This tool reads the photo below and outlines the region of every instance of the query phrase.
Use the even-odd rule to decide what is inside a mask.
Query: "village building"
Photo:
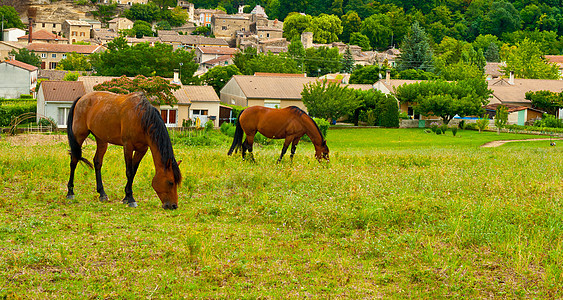
[[[115,18],[109,21],[108,22],[108,28],[112,30],[117,33],[122,30],[131,29],[132,29],[134,22],[126,18]]]
[[[68,39],[45,30],[39,30],[31,33],[31,42],[34,43],[60,44],[68,44]],[[17,41],[22,44],[29,44],[29,34],[28,35],[20,36]]]
[[[63,35],[63,31],[62,26],[63,26],[62,22],[44,21],[36,21],[32,23],[32,28],[34,33],[35,32],[40,30],[44,30],[52,33],[56,35],[61,36]]]
[[[76,81],[50,81],[42,81],[37,92],[37,123],[42,117],[54,119],[58,128],[67,128],[67,118],[73,101],[84,95],[85,91],[82,82]]]
[[[20,44],[22,43],[7,41],[0,41],[0,61],[11,56],[10,55],[9,53],[13,50],[17,52],[21,49],[25,47],[25,45]]]
[[[27,44],[26,48],[30,51],[35,51],[35,53],[39,55],[42,60],[41,69],[55,69],[59,61],[67,57],[68,53],[74,52],[85,55],[89,55],[95,53],[106,51],[104,47],[100,45],[83,45],[61,44],[51,44],[37,43]]]
[[[17,42],[19,37],[21,37],[25,35],[26,34],[25,30],[24,30],[17,28],[7,28],[9,29],[4,29],[2,33],[2,41],[15,42]]]
[[[194,19],[196,26],[205,26],[210,27],[212,23],[212,17],[215,15],[226,15],[226,12],[222,11],[223,10],[207,9],[195,9],[194,12]]]
[[[229,47],[228,43],[223,39],[217,38],[213,38],[197,35],[165,35],[159,37],[162,42],[168,44],[172,45],[174,49],[180,48],[187,49],[195,49],[198,47]]]
[[[0,63],[0,98],[7,98],[12,99],[19,98],[23,94],[31,94],[34,87],[37,81],[38,71],[37,67],[15,60],[7,60]]]
[[[64,20],[62,28],[63,33],[68,39],[70,44],[73,44],[77,42],[89,40],[91,38],[90,33],[93,25],[85,21],[75,20]]]

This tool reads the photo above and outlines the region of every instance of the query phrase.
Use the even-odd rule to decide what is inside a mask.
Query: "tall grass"
[[[74,200],[65,200],[69,156],[65,145],[23,147],[0,141],[0,248],[0,297],[27,298],[304,298],[436,298],[453,297],[476,298],[563,298],[562,260],[563,230],[563,159],[561,147],[550,147],[547,142],[516,143],[497,148],[478,148],[481,143],[496,139],[518,138],[513,135],[459,131],[457,136],[428,134],[421,130],[369,129],[365,130],[332,130],[328,136],[331,164],[318,164],[311,143],[300,143],[294,160],[275,164],[281,148],[280,143],[255,147],[256,164],[242,161],[240,156],[227,157],[228,140],[217,146],[198,147],[175,145],[175,151],[184,177],[178,211],[164,211],[150,185],[154,170],[149,156],[141,163],[133,188],[140,207],[132,210],[121,204],[125,180],[122,148],[110,147],[104,161],[103,174],[110,203],[98,203],[93,172],[82,166],[77,169]],[[86,156],[94,155],[94,146],[85,146]]]

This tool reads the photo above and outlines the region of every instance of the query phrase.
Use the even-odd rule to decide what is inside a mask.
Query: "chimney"
[[[514,85],[514,71],[510,71],[510,76],[508,82],[510,85]]]
[[[386,71],[386,75],[385,82],[386,84],[390,84],[390,71],[388,68]]]
[[[36,8],[32,7],[31,6],[28,10],[28,24],[29,30],[28,39],[28,43],[30,44],[32,43],[33,25],[34,18],[36,17]]]
[[[181,86],[181,83],[179,79],[179,71],[180,70],[176,69],[174,71],[174,77],[172,83],[176,84],[180,84]]]

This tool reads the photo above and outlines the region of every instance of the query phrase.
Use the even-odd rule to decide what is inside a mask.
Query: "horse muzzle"
[[[176,204],[166,203],[162,205],[163,210],[164,209],[167,209],[174,210],[178,208],[178,205]]]

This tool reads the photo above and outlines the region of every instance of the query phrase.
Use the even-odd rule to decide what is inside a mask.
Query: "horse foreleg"
[[[132,187],[134,178],[138,169],[140,163],[142,159],[146,153],[148,148],[144,148],[136,151],[131,151],[130,156],[126,153],[126,167],[127,183],[125,188],[125,192],[126,196],[123,200],[123,203],[127,203],[129,207],[138,207],[133,195]],[[129,163],[127,157],[129,157]]]
[[[101,174],[101,170],[103,162],[103,158],[107,150],[108,144],[109,143],[101,142],[97,139],[97,147],[93,162],[94,164],[96,179],[97,192],[99,193],[99,200],[103,202],[107,201],[108,197],[104,189]]]
[[[124,145],[123,150],[124,148],[124,155],[126,167],[126,171],[127,183],[125,187],[125,197],[122,201],[124,204],[127,203],[129,207],[136,207],[137,205],[135,200],[133,197],[132,187],[134,175],[133,158],[133,148],[130,146]]]
[[[290,137],[287,137],[284,142],[280,156],[278,160],[277,159],[277,163],[280,163],[288,148],[291,142],[291,141]]]
[[[255,162],[255,160],[252,152],[253,150],[254,135],[247,135],[247,137],[244,143],[242,148],[243,148],[242,152],[243,160],[245,159],[245,151],[248,150],[250,158],[252,162]]]
[[[300,139],[300,137],[293,139],[292,145],[290,159],[292,161],[295,154],[297,145]]]

